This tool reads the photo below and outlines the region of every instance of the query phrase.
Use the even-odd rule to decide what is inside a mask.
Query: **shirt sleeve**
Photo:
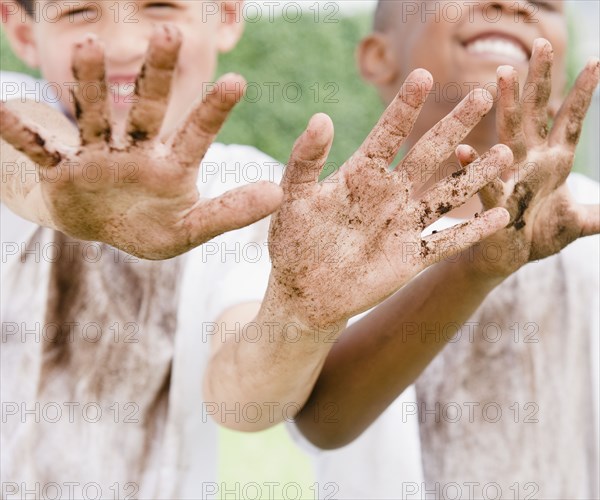
[[[206,321],[214,321],[228,309],[237,305],[252,302],[261,302],[267,287],[271,264],[267,245],[270,217],[241,229],[226,233],[201,246],[196,252],[195,258],[205,267],[205,283],[210,283],[213,291],[208,297],[206,303]],[[202,196],[213,198],[233,189],[259,181],[265,180],[279,184],[283,169],[280,163],[251,147],[214,145],[202,165],[199,177],[199,189]]]

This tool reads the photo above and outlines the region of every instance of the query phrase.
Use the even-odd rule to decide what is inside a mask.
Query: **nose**
[[[138,69],[143,60],[148,47],[152,30],[152,26],[145,26],[141,23],[135,24],[123,24],[119,23],[110,27],[105,33],[100,34],[105,44],[105,54],[107,65],[111,67],[129,69],[133,66]]]
[[[487,8],[492,8],[499,11],[505,10],[504,11],[512,13],[516,21],[528,21],[532,17],[536,10],[530,1],[522,0],[499,0],[497,1],[488,3]]]

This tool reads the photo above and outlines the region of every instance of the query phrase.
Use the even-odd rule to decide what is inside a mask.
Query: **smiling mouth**
[[[525,63],[529,61],[530,55],[527,49],[523,46],[521,42],[509,36],[496,34],[487,34],[489,35],[479,36],[470,40],[463,44],[468,53],[477,56],[490,56],[500,58],[506,61],[510,60],[520,63]]]
[[[135,88],[135,83],[114,83],[116,84],[108,85],[113,95],[121,99],[130,97],[134,94]]]
[[[115,104],[119,104],[128,103],[134,95],[136,86],[136,76],[133,74],[121,75],[110,75],[107,79],[108,90]]]

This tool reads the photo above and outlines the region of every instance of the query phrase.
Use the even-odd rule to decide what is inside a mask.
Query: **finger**
[[[600,205],[579,205],[578,210],[582,224],[582,228],[581,237],[592,236],[600,233]]]
[[[596,58],[590,60],[578,77],[574,85],[557,114],[549,140],[550,145],[559,145],[564,146],[574,151],[579,141],[584,120],[595,90],[598,84],[600,76],[600,61]]]
[[[136,98],[129,115],[127,126],[127,133],[133,143],[146,140],[152,140],[158,135],[168,106],[172,80],[182,41],[181,33],[175,26],[164,25],[157,28],[152,36],[144,65],[136,82],[135,94]]]
[[[478,194],[484,210],[489,210],[502,205],[506,197],[506,191],[505,184],[501,179],[497,178],[489,182],[486,186],[482,187]]]
[[[551,45],[547,40],[539,38],[535,40],[526,83],[523,94],[523,129],[529,145],[534,146],[544,143],[548,136],[548,104],[551,92],[551,75],[553,60],[553,50]]]
[[[497,78],[499,93],[496,116],[496,120],[499,142],[505,144],[510,147],[513,152],[516,162],[524,161],[527,153],[526,141],[523,129],[523,117],[522,110],[519,98],[519,87],[518,74],[514,68],[510,66],[500,66],[497,72]]]
[[[459,145],[456,150],[455,153],[458,159],[460,164],[463,168],[467,166],[472,163],[480,157],[476,150],[472,147],[468,145]]]
[[[104,142],[109,142],[111,138],[110,112],[107,99],[107,88],[105,78],[105,71],[104,50],[99,40],[93,35],[88,35],[84,41],[75,45],[72,62],[72,72],[78,84],[72,91],[75,109],[75,115],[79,128],[82,145],[94,144]]]
[[[4,102],[0,102],[0,135],[2,139],[27,156],[35,163],[43,167],[53,167],[60,163],[62,159],[62,155],[52,142],[45,138],[46,133],[38,132],[35,126],[24,123],[19,116],[9,109]]]
[[[502,179],[511,168],[504,168],[504,174],[491,179],[489,183],[484,186],[479,190],[478,195],[484,209],[485,210],[489,210],[495,207],[501,206],[503,201],[505,198],[505,184]],[[463,167],[472,163],[480,157],[475,149],[466,145],[462,145],[457,148],[456,155]],[[514,151],[513,153],[513,163],[514,161]]]
[[[432,87],[433,81],[431,74],[424,69],[417,69],[408,76],[397,96],[383,114],[379,121],[360,148],[358,153],[365,157],[374,160],[374,166],[387,168],[396,156],[403,142],[410,133]]]
[[[324,114],[318,114],[312,117],[306,130],[299,138],[294,145],[289,162],[285,170],[281,185],[286,197],[298,198],[307,196],[317,184],[319,176],[327,159],[333,142],[334,130],[330,117]]]
[[[445,214],[463,204],[487,184],[493,180],[498,178],[501,173],[512,165],[513,157],[511,149],[504,145],[496,145],[485,155],[472,163],[462,170],[458,171],[439,182],[432,188],[425,192],[421,201],[422,215],[421,220],[425,227]]]
[[[413,183],[423,183],[436,172],[442,162],[448,158],[458,145],[489,111],[493,105],[493,100],[490,93],[481,89],[476,89],[467,96],[453,111],[438,123],[417,142],[401,163],[397,170],[405,182],[409,184],[409,190]]]
[[[434,234],[423,239],[422,244],[421,256],[426,267],[439,261],[445,258],[450,258],[458,253],[487,238],[493,234],[507,226],[510,220],[508,212],[502,208],[496,208],[485,212],[466,222]]]
[[[197,104],[175,134],[172,140],[173,151],[180,162],[185,166],[197,168],[233,108],[239,101],[243,95],[245,84],[243,77],[233,74],[227,74],[220,78],[199,104]]]
[[[270,182],[262,181],[230,191],[215,199],[202,201],[186,218],[186,222],[189,226],[191,238],[191,249],[221,234],[247,226],[264,218],[278,209],[283,199],[283,193],[280,187]]]

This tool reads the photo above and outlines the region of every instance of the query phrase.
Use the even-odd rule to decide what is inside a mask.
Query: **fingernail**
[[[413,75],[415,76],[419,76],[421,79],[426,80],[427,83],[433,83],[433,78],[430,72],[425,69],[421,68],[417,68],[419,69],[414,70]]]
[[[498,77],[502,78],[503,79],[508,79],[512,77],[515,71],[514,67],[513,67],[509,65],[503,65],[498,67],[497,72]]]
[[[166,23],[163,27],[164,31],[165,31],[166,39],[167,41],[171,42],[173,38],[172,33],[171,27],[167,24]]]
[[[554,51],[552,46],[550,42],[547,40],[543,38],[539,38],[534,41],[534,43],[533,50],[535,54],[538,50],[539,51],[547,50],[550,56],[553,56]]]

